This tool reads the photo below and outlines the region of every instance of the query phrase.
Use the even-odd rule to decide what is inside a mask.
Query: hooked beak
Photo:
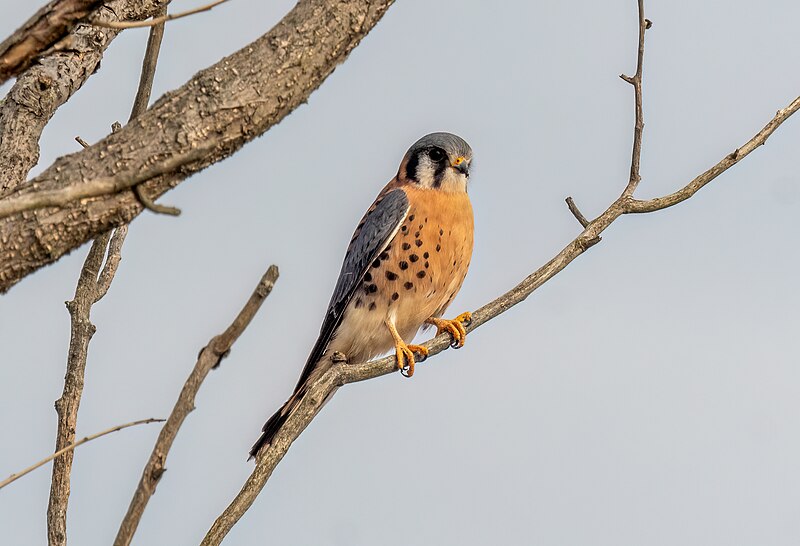
[[[469,163],[464,156],[460,156],[451,164],[452,168],[453,168],[466,176],[469,176]]]

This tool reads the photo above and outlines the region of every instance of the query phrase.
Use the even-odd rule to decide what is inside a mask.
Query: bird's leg
[[[406,344],[397,331],[393,322],[389,318],[384,322],[394,339],[397,363],[398,367],[406,377],[410,377],[414,375],[415,359],[414,352],[422,354],[424,358],[428,353],[428,349],[422,346]]]
[[[450,333],[452,337],[451,347],[456,348],[463,347],[467,335],[463,324],[468,324],[472,321],[471,312],[465,312],[452,319],[445,319],[434,317],[429,318],[424,322],[436,326],[437,330],[436,336],[444,332]]]

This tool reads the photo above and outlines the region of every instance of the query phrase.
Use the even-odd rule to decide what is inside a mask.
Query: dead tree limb
[[[116,426],[85,437],[58,451],[30,466],[16,473],[12,474],[0,483],[0,489],[21,478],[59,456],[80,446],[106,435],[134,426],[164,421],[164,419],[148,418],[149,419],[140,420]]]
[[[600,240],[600,234],[623,214],[655,211],[682,202],[760,145],[790,116],[800,108],[800,96],[783,109],[758,133],[750,141],[674,194],[660,198],[644,201],[634,200],[632,194],[640,180],[639,169],[643,123],[641,112],[641,93],[635,94],[636,120],[630,178],[621,195],[599,216],[586,224],[584,231],[549,261],[520,282],[516,287],[472,313],[472,322],[466,329],[472,331],[523,301],[532,293]],[[291,445],[313,419],[334,390],[346,384],[374,378],[398,371],[394,355],[377,360],[359,364],[341,364],[333,367],[310,386],[308,392],[275,436],[273,442],[257,454],[255,468],[238,494],[213,524],[202,542],[202,546],[214,546],[219,544],[252,504]],[[644,33],[651,23],[644,18],[643,0],[638,2],[640,26],[639,51],[636,76],[630,78],[636,89],[640,89],[643,57]],[[443,334],[424,344],[429,351],[429,358],[447,349],[451,342],[450,334]],[[575,214],[581,223],[586,220],[581,214]]]
[[[202,148],[202,157],[187,164],[179,162],[173,170],[145,183],[144,189],[152,199],[158,197],[192,174],[229,156],[245,144],[270,128],[303,103],[374,26],[391,5],[393,0],[339,2],[335,0],[302,0],[271,31],[246,47],[199,73],[183,86],[159,99],[151,108],[130,124],[87,149],[61,158],[30,183],[16,189],[6,199],[77,186],[88,180],[118,180],[131,178],[181,156],[186,157]],[[0,220],[0,292],[5,291],[26,276],[114,226],[130,222],[144,209],[130,190],[90,199],[83,199],[62,208],[53,207],[15,214]]]
[[[95,330],[90,318],[91,306],[104,296],[119,264],[119,256],[108,255],[103,268],[104,258],[112,236],[110,232],[99,236],[92,245],[81,272],[74,299],[66,303],[71,319],[71,332],[65,380],[62,396],[56,401],[55,406],[58,416],[58,423],[55,450],[64,452],[54,460],[47,514],[48,534],[48,545],[53,546],[66,544],[66,523],[67,509],[70,492],[70,477],[74,451],[64,449],[74,443],[78,411],[83,391],[88,347]],[[115,231],[112,249],[118,250],[126,231],[124,226]]]
[[[71,336],[64,393],[56,404],[59,419],[56,443],[56,451],[64,454],[55,458],[47,516],[48,530],[49,546],[66,545],[66,516],[70,490],[70,476],[74,452],[66,449],[65,444],[74,442],[78,410],[82,394],[89,343],[96,329],[90,321],[91,306],[104,297],[109,289],[121,260],[121,251],[129,226],[123,225],[101,235],[95,239],[81,271],[74,300],[67,304],[71,317]],[[163,23],[151,28],[150,37],[146,50],[136,99],[131,114],[132,120],[145,109],[149,99],[163,32]],[[118,130],[120,124],[112,124],[112,133]],[[162,14],[166,11],[166,6],[158,11]],[[105,266],[99,270],[105,256]]]
[[[0,197],[23,184],[31,168],[39,161],[39,141],[43,130],[58,108],[77,92],[93,73],[97,70],[104,51],[120,31],[79,24],[62,41],[64,47],[55,48],[38,58],[36,63],[18,76],[17,80],[0,105]],[[150,17],[164,5],[168,4],[170,0],[111,0],[95,11],[95,17],[108,21],[123,20],[142,20]]]
[[[39,10],[15,32],[0,44],[0,84],[27,69],[36,59],[40,55],[54,46],[72,30],[77,23],[102,5],[102,0],[53,0]]]
[[[160,433],[132,498],[127,512],[121,524],[114,542],[114,546],[127,546],[132,540],[150,497],[154,494],[159,481],[166,470],[165,465],[171,447],[185,419],[194,408],[195,397],[210,370],[218,366],[221,361],[229,352],[233,344],[245,330],[272,290],[279,274],[277,266],[271,265],[262,277],[252,294],[231,325],[221,334],[212,338],[200,352],[195,365],[180,393],[172,411]]]

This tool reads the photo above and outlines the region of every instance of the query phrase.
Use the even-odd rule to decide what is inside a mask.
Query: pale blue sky
[[[661,213],[620,219],[605,233],[603,241],[515,309],[471,334],[463,351],[449,351],[421,366],[411,381],[395,375],[342,389],[292,448],[257,501],[229,536],[226,544],[337,545],[459,544],[624,545],[796,545],[800,539],[800,386],[797,212],[800,205],[799,118],[789,120],[763,147],[685,204]],[[210,375],[169,457],[167,471],[143,518],[135,544],[197,544],[253,468],[245,458],[265,419],[288,397],[314,340],[353,228],[413,141],[430,131],[447,130],[466,138],[476,155],[471,191],[476,218],[476,245],[471,270],[452,311],[475,309],[514,285],[580,233],[562,199],[571,194],[588,217],[598,215],[620,192],[627,181],[633,113],[631,88],[617,76],[635,70],[636,2],[431,2],[408,0],[397,3],[345,63],[294,114],[231,158],[197,175],[162,199],[184,210],[179,219],[145,213],[132,224],[117,280],[92,315],[98,330],[92,343],[77,433],[82,436],[136,418],[167,415],[200,347],[227,325],[270,262],[283,273],[275,291],[221,368]],[[749,138],[800,92],[799,2],[730,0],[680,3],[650,1],[645,76],[645,136],[640,197],[672,192]],[[63,302],[71,298],[86,248],[31,276],[0,298],[2,477],[51,452],[56,422],[52,403],[61,393],[69,326]],[[71,543],[91,546],[111,543],[159,429],[153,425],[114,434],[77,451],[68,524]],[[129,115],[147,32],[131,29],[113,42],[97,75],[57,114],[43,136],[40,170],[59,156],[76,151],[75,134],[94,142]],[[168,26],[153,93],[156,97],[268,30],[293,3],[235,1]],[[44,544],[49,465],[0,492],[0,543]],[[6,36],[35,10],[31,2],[5,1],[0,36]]]

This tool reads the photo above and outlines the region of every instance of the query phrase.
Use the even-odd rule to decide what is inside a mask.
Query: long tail
[[[274,437],[288,418],[291,413],[298,405],[300,401],[300,389],[275,413],[266,422],[262,429],[262,433],[250,450],[248,460],[253,459],[264,446],[271,444]]]
[[[248,460],[256,457],[257,453],[266,446],[272,443],[275,436],[282,427],[285,422],[300,404],[308,389],[308,385],[313,382],[315,378],[326,371],[331,365],[330,359],[318,359],[315,365],[308,368],[312,371],[304,375],[303,382],[299,384],[291,397],[282,405],[280,409],[269,418],[262,429],[262,433],[249,452],[250,456]],[[335,388],[322,403],[317,411],[319,411],[335,393]]]

